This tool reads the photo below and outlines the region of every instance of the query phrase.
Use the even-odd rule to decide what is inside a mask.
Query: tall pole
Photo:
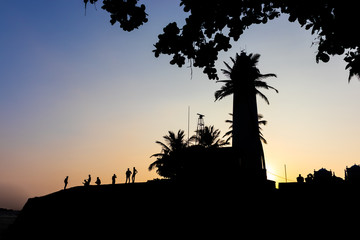
[[[285,174],[285,180],[287,184],[287,175],[286,164],[284,164]]]
[[[187,136],[188,134],[188,139],[187,144],[189,147],[189,135],[190,121],[190,106],[188,106],[188,132]]]

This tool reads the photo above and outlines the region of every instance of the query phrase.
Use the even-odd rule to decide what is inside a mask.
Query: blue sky
[[[232,110],[230,97],[220,102],[214,102],[214,92],[222,85],[207,79],[200,69],[193,69],[193,76],[187,66],[180,68],[170,65],[168,56],[154,57],[152,51],[158,35],[168,22],[177,21],[181,26],[185,15],[176,1],[145,1],[150,21],[137,30],[130,33],[122,31],[117,24],[113,26],[109,23],[109,15],[101,9],[100,3],[96,6],[88,5],[86,15],[82,0],[45,1],[3,0],[0,11],[0,191],[7,193],[9,199],[0,199],[0,207],[21,206],[29,198],[62,189],[65,176],[69,175],[69,186],[81,185],[81,181],[89,174],[100,177],[103,183],[110,183],[112,174],[117,173],[119,182],[124,182],[126,168],[135,166],[139,170],[138,181],[144,181],[158,177],[155,172],[148,172],[147,167],[154,160],[148,157],[161,150],[155,142],[170,130],[187,129],[187,108],[191,106],[190,127],[192,133],[196,129],[197,113],[205,114],[205,123],[213,125],[224,133],[229,129],[225,122]],[[278,78],[268,79],[268,83],[279,90],[279,94],[270,91],[264,92],[270,100],[270,106],[259,99],[259,111],[269,123],[262,130],[268,142],[265,149],[268,177],[277,181],[285,181],[273,175],[284,176],[283,168],[286,163],[289,179],[295,179],[300,172],[303,176],[322,166],[332,170],[342,178],[344,168],[358,162],[360,127],[353,123],[360,117],[360,86],[357,79],[347,82],[348,74],[341,56],[333,58],[327,64],[315,62],[316,46],[311,46],[316,37],[303,29],[296,23],[288,23],[286,15],[265,25],[256,25],[248,29],[230,51],[220,54],[217,64],[218,71],[240,50],[261,54],[259,68],[264,73],[276,73]]]

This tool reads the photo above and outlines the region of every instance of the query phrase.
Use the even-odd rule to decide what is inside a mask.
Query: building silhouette
[[[346,167],[345,172],[345,181],[350,183],[359,184],[360,182],[360,165],[358,165],[354,164],[354,165],[350,167],[351,168]]]
[[[314,170],[314,183],[321,183],[319,184],[331,183],[333,178],[333,174],[331,170],[328,170],[324,168],[322,168],[317,171]]]

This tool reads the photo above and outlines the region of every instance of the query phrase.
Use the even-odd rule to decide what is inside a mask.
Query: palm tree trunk
[[[240,168],[242,177],[246,178],[246,180],[255,181],[266,179],[266,174],[263,150],[259,135],[258,116],[255,87],[251,82],[240,86],[234,86],[233,105],[233,147],[236,161],[237,161]]]

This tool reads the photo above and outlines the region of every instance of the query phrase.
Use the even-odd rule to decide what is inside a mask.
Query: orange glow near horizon
[[[190,123],[190,136],[196,131],[197,113],[205,114],[204,122],[221,130],[221,135],[228,131],[229,124],[225,122],[232,111],[232,96],[214,103],[214,93],[222,84],[208,80],[202,69],[171,66],[169,56],[153,57],[153,46],[164,26],[173,21],[184,22],[182,10],[175,1],[148,2],[149,22],[138,30],[130,33],[124,32],[108,23],[108,13],[88,9],[85,18],[82,0],[77,3],[42,1],[41,6],[25,0],[20,5],[14,1],[5,1],[0,16],[0,28],[4,34],[0,41],[0,51],[4,60],[0,66],[0,207],[20,209],[28,198],[47,194],[62,189],[64,177],[69,176],[69,187],[80,186],[89,173],[94,180],[99,176],[103,184],[111,183],[111,177],[114,173],[118,176],[117,182],[124,183],[126,169],[136,167],[138,171],[136,182],[143,182],[159,177],[154,170],[149,173],[148,166],[156,159],[149,156],[162,150],[154,141],[162,141],[167,132],[182,129],[187,133],[188,107],[191,106]],[[360,116],[360,85],[356,78],[348,82],[348,74],[342,57],[332,57],[328,63],[315,63],[316,48],[311,46],[316,36],[303,29],[296,23],[290,23],[285,15],[275,20],[249,27],[230,51],[220,53],[216,65],[220,79],[226,78],[220,71],[239,50],[261,54],[258,67],[262,73],[275,73],[279,77],[267,79],[268,84],[279,90],[278,94],[272,91],[260,90],[269,98],[270,106],[258,98],[258,110],[269,123],[263,127],[263,134],[268,143],[264,145],[265,158],[269,179],[284,183],[284,165],[286,164],[288,181],[295,180],[300,173],[305,179],[307,174],[323,167],[334,172],[339,177],[344,178],[344,169],[360,162],[360,127],[354,123]]]

